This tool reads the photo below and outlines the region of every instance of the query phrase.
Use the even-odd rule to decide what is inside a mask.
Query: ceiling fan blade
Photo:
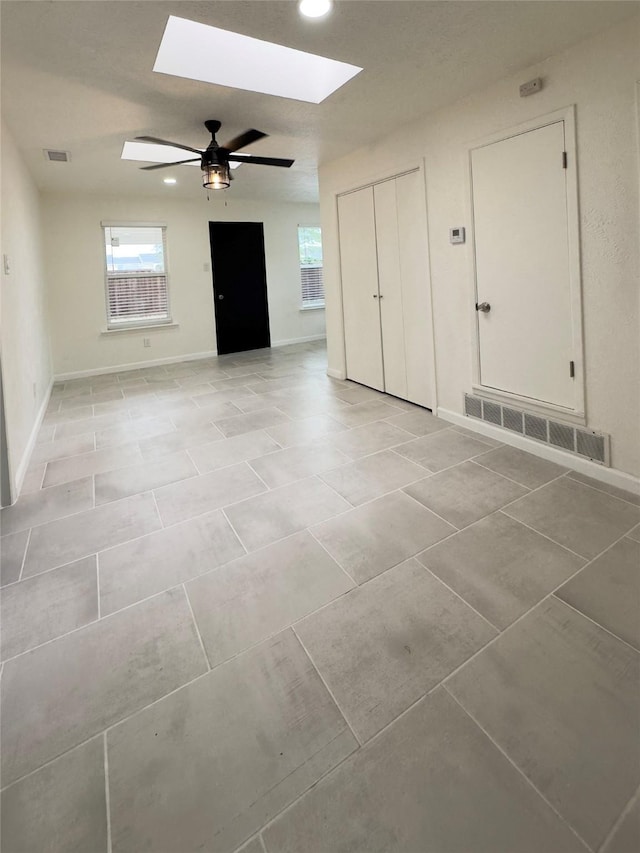
[[[277,158],[262,157],[243,155],[230,154],[227,159],[231,162],[247,163],[251,164],[277,166],[289,168],[293,165],[295,161],[291,159]]]
[[[194,158],[192,159],[179,161],[168,163],[163,163],[151,165],[150,166],[140,167],[141,170],[155,170],[188,163],[196,162],[200,162],[200,158]]]
[[[140,141],[144,141],[181,149],[202,155],[202,150],[178,143],[165,140],[150,136],[139,136],[134,138]]]
[[[241,149],[269,135],[255,129],[249,129],[244,133],[233,139],[221,147],[230,153]]]

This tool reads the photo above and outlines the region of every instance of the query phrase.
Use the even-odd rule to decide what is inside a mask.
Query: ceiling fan
[[[229,162],[246,163],[284,167],[291,167],[295,160],[288,159],[250,156],[235,153],[267,135],[260,131],[251,128],[222,146],[217,143],[215,135],[222,125],[219,120],[209,120],[204,122],[206,128],[211,134],[211,140],[206,149],[202,150],[150,136],[138,136],[137,140],[178,148],[199,155],[196,157],[170,163],[163,163],[140,167],[144,170],[154,170],[200,161],[203,175],[203,186],[208,189],[224,189],[228,187],[232,178],[229,167]]]

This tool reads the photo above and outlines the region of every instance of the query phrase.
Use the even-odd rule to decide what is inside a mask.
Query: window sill
[[[131,333],[143,331],[147,332],[155,330],[171,329],[175,329],[179,328],[179,324],[174,322],[169,322],[165,323],[158,323],[146,325],[124,326],[120,328],[106,329],[101,330],[100,335],[102,336],[106,336],[114,334]]]
[[[305,305],[301,306],[299,310],[301,311],[324,310],[325,308],[325,303],[321,303],[323,304]]]

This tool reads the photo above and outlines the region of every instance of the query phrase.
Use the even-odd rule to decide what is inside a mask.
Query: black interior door
[[[209,222],[218,353],[222,354],[261,348],[270,346],[270,338],[264,244],[263,224],[248,222]]]

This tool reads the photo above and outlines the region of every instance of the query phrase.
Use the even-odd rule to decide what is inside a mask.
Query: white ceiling
[[[295,158],[296,164],[289,170],[243,164],[229,192],[233,197],[306,202],[317,201],[317,164],[348,153],[397,127],[553,54],[638,12],[638,2],[534,2],[483,2],[380,0],[336,0],[331,16],[316,21],[300,18],[294,0],[228,0],[224,2],[97,0],[4,0],[0,7],[2,31],[2,112],[39,186],[45,190],[198,197],[203,194],[197,170],[182,168],[142,173],[135,162],[120,161],[123,142],[144,133],[202,148],[210,138],[201,122],[212,117],[221,120],[220,144],[251,126],[270,134],[246,151],[258,155]],[[172,14],[361,66],[364,71],[318,106],[154,73],[152,69],[167,18]],[[46,147],[71,151],[70,164],[47,163],[41,151]],[[178,185],[168,188],[161,179],[170,174],[178,178]]]

